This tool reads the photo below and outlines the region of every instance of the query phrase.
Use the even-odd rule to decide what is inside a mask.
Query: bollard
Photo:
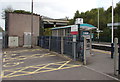
[[[86,65],[86,50],[87,42],[85,36],[84,39],[84,59],[83,64]]]
[[[119,69],[118,67],[119,71],[119,75],[120,73],[120,43],[118,44],[119,46],[118,50],[119,49],[118,51],[119,55]]]
[[[118,38],[115,38],[114,41],[115,42],[114,45],[115,45],[114,52],[114,74],[117,75],[118,75],[118,60],[119,62],[118,55]]]

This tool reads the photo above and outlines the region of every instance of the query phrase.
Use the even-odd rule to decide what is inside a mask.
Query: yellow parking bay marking
[[[33,74],[45,72],[53,71],[58,70],[71,68],[76,67],[82,66],[80,65],[76,64],[78,65],[74,64],[70,64],[69,65],[70,61],[61,61],[63,62],[59,62],[53,63],[43,64],[31,66],[24,67],[13,69],[7,70],[3,70],[4,74],[3,72],[3,78],[7,78],[21,76]],[[9,74],[6,74],[7,73]]]

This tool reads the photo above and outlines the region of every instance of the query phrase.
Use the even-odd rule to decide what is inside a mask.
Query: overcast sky
[[[80,12],[84,12],[88,10],[91,10],[92,8],[103,7],[106,9],[110,6],[112,5],[112,0],[33,0],[34,2],[34,13],[35,13],[46,16],[53,18],[65,18],[66,16],[70,18],[72,18],[73,17],[76,10],[79,10]],[[31,0],[0,0],[0,14],[2,13],[2,10],[8,7],[12,7],[15,11],[16,9],[18,10],[22,10],[31,11]],[[4,23],[5,25],[3,18],[2,20],[0,15],[0,25],[0,26],[5,27]],[[120,0],[113,0],[114,2],[114,7],[116,4],[116,2],[117,4]]]

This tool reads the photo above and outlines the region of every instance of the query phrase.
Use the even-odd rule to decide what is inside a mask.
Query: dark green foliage
[[[23,10],[15,10],[12,12],[17,13],[27,14],[31,14],[31,12]]]
[[[101,31],[102,30],[104,31],[101,33],[100,34],[101,41],[100,39],[101,42],[102,40],[108,42],[109,41],[110,43],[111,39],[110,41],[111,35],[111,29],[107,27],[107,23],[111,23],[112,21],[112,6],[111,6],[106,10],[103,9],[105,8],[99,8],[99,19],[100,17],[99,22],[100,26],[99,26]],[[79,18],[83,18],[85,24],[86,23],[91,24],[97,27],[98,23],[98,8],[93,8],[95,9],[92,9],[89,11],[79,13],[79,11],[77,10],[73,18],[73,19],[70,20],[69,25],[74,24],[76,18],[81,17]],[[114,9],[114,22],[120,22],[120,3],[119,1],[116,5],[116,7]],[[120,28],[119,26],[117,30],[114,30],[114,37],[116,37],[120,38]],[[97,34],[98,33],[94,32],[95,33],[94,37],[95,36],[94,38],[96,38]]]
[[[51,36],[52,34],[52,32],[50,28],[46,28],[45,30],[44,28],[44,36]]]

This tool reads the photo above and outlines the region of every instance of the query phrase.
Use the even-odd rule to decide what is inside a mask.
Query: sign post
[[[78,47],[79,45],[78,50],[80,51],[77,52],[79,57],[81,53],[80,52],[81,47],[80,42],[81,35],[80,28],[80,24],[83,24],[83,18],[77,18],[75,22],[75,25],[78,27],[76,29],[77,33],[75,34],[78,34]],[[81,58],[83,59],[85,58]],[[83,61],[84,61],[85,60],[83,60]]]
[[[114,23],[113,22],[113,6],[112,8],[112,23],[108,23],[107,26],[110,27],[112,26],[111,30],[112,28],[112,36],[111,40],[112,38],[111,43],[111,57],[113,60],[114,55],[113,57],[114,52],[114,48],[113,37],[114,39],[113,34],[113,29],[117,29],[118,28],[113,26],[120,26],[120,22]],[[112,3],[113,3],[113,2],[112,1]]]
[[[76,35],[73,35],[73,49],[74,61],[76,61]]]

